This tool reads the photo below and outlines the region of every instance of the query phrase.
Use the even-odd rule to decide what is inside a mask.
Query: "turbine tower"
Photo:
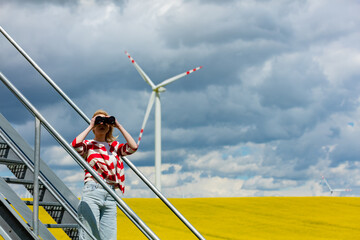
[[[322,176],[322,179],[325,183],[329,189],[332,196],[334,192],[344,192],[353,191],[350,189],[332,189],[331,187],[324,176]]]
[[[161,112],[160,93],[166,91],[165,86],[189,74],[202,68],[202,66],[193,69],[188,71],[165,80],[156,86],[130,55],[127,51],[125,53],[131,61],[136,69],[144,80],[149,84],[152,90],[152,93],[149,100],[145,115],[140,132],[137,145],[139,145],[141,140],[142,135],[148,118],[151,110],[155,101],[155,185],[158,190],[161,191]]]

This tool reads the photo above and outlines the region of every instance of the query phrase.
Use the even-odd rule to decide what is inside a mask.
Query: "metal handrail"
[[[128,217],[146,236],[151,239],[160,239],[152,231],[132,210],[115,192],[109,185],[105,183],[105,182],[97,173],[77,152],[50,124],[47,121],[39,112],[22,94],[0,71],[0,79],[18,99],[30,112],[32,114],[41,121],[42,126],[55,138],[58,142],[72,157],[79,165],[84,167],[102,186],[115,200],[120,206],[120,208]]]
[[[48,82],[52,86],[70,105],[88,124],[90,124],[90,120],[72,100],[63,92],[60,88],[31,58],[12,38],[8,35],[4,29],[0,25],[0,31],[11,43],[29,62]],[[124,161],[136,174],[166,205],[191,231],[198,239],[205,239],[191,224],[164,196],[161,193],[143,174],[130,160],[125,157],[121,157]]]

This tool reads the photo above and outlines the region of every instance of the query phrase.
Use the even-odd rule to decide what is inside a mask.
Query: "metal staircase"
[[[40,113],[0,71],[0,80],[18,99],[30,112],[35,118],[35,145],[33,150],[7,121],[0,112],[0,164],[5,165],[15,177],[0,177],[0,235],[5,239],[42,239],[47,240],[56,239],[48,229],[55,228],[62,228],[71,239],[78,239],[78,228],[83,227],[77,216],[77,208],[79,201],[76,197],[56,174],[40,158],[40,131],[41,127],[45,128],[54,138],[80,166],[88,171],[116,201],[119,208],[148,239],[159,239],[155,233],[148,227],[102,179],[72,147],[47,121]],[[121,157],[133,172],[138,176],[188,228],[198,239],[205,239],[181,214],[162,194],[133,164],[128,158]],[[86,122],[91,123],[89,119],[25,52],[0,26],[0,31],[9,41],[71,106]],[[10,185],[21,184],[33,195],[34,201],[22,201]],[[39,206],[43,207],[55,221],[57,224],[41,223],[38,219]],[[84,229],[93,239],[97,239],[85,228]],[[33,211],[27,206],[33,205]]]
[[[18,184],[22,185],[34,196],[34,151],[24,140],[9,123],[0,112],[0,164],[5,165],[15,177],[0,177],[0,193],[6,201],[16,207],[15,208],[26,221],[28,223],[32,223],[32,213],[29,208],[23,206],[32,206],[34,201],[22,201],[12,189],[9,185]],[[39,187],[39,206],[43,207],[54,220],[58,224],[41,224],[39,228],[40,232],[39,236],[44,236],[44,239],[55,239],[46,228],[62,228],[71,239],[78,239],[77,231],[78,227],[77,215],[76,211],[79,200],[56,175],[43,160],[40,160],[40,173],[39,178],[40,182]],[[29,225],[30,229],[33,226]]]

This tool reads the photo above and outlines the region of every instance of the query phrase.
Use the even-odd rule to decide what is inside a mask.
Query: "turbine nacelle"
[[[162,87],[160,87],[154,90],[155,91],[161,93],[166,91],[166,88]]]

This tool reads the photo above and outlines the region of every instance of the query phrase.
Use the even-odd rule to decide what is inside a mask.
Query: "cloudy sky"
[[[271,1],[160,0],[114,1],[86,0],[20,1],[0,0],[0,24],[12,37],[89,117],[100,108],[116,116],[126,129],[137,139],[151,90],[135,69],[123,52],[128,51],[152,80],[156,84],[168,78],[198,66],[203,68],[167,86],[167,91],[161,94],[162,110],[162,188],[165,196],[174,197],[304,196],[326,196],[330,194],[320,180],[323,174],[334,188],[350,187],[354,190],[341,196],[358,196],[360,192],[360,150],[359,146],[360,120],[360,3],[356,1],[295,1],[291,0]],[[0,35],[0,70],[38,109],[67,141],[71,142],[88,125],[56,93],[4,37]],[[82,170],[43,128],[41,156],[74,191],[80,192],[83,179]],[[0,111],[32,146],[34,137],[34,119],[2,83],[0,89]],[[129,158],[150,180],[154,181],[154,108],[146,127],[139,151]],[[150,197],[151,193],[130,170],[126,168],[126,197]]]

